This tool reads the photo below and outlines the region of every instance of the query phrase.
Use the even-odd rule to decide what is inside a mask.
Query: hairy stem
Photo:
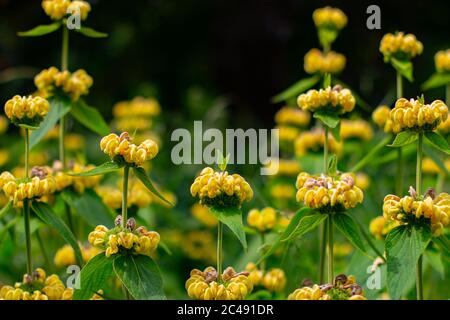
[[[129,167],[125,165],[124,169],[123,184],[123,188],[122,193],[123,191],[122,200],[122,228],[126,227],[127,218],[128,198],[128,189],[129,171]]]
[[[328,223],[328,237],[327,241],[328,245],[328,282],[329,284],[333,284],[334,282],[333,267],[334,269],[333,262],[333,214],[329,214],[327,221]]]
[[[223,255],[223,248],[222,244],[223,240],[223,225],[221,221],[218,221],[218,226],[217,245],[217,270],[218,276],[220,281],[222,273]]]
[[[423,133],[420,131],[418,139],[417,152],[416,175],[416,191],[418,196],[421,197],[422,195],[422,164],[423,142]],[[423,264],[422,259],[423,261],[423,255],[421,255],[418,260],[416,270],[416,285],[417,297],[416,295],[417,300],[423,300],[423,274],[422,270]]]
[[[402,148],[400,147],[398,148],[397,149],[397,156],[396,177],[396,194],[401,197],[403,190],[403,163]],[[396,87],[397,99],[400,99],[403,95],[403,84],[402,75],[397,70],[396,77]]]
[[[320,251],[319,272],[319,284],[323,284],[324,283],[325,269],[326,253],[327,235],[327,221],[324,221],[321,226],[320,231],[321,235],[320,244]]]
[[[26,245],[27,267],[27,274],[31,276],[32,274],[32,265],[31,242],[30,219],[30,203],[28,199],[24,199],[23,203],[24,221],[24,225],[26,241]],[[25,129],[25,178],[28,179],[29,177],[29,129]]]

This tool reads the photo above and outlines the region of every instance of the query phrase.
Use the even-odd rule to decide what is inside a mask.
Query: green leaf
[[[332,176],[336,174],[337,172],[337,157],[334,153],[330,158],[327,166],[328,168],[328,173]]]
[[[419,133],[408,130],[409,131],[403,131],[396,135],[396,136],[392,144],[388,145],[390,147],[402,147],[410,144],[414,142],[418,139],[418,134]]]
[[[225,208],[211,207],[210,212],[220,221],[229,227],[230,229],[236,236],[241,243],[244,249],[247,249],[247,244],[246,237],[242,220],[242,213],[240,209],[231,207],[229,208]]]
[[[339,123],[340,119],[338,115],[331,113],[318,110],[320,111],[314,111],[313,117],[318,119],[322,121],[324,124],[330,128],[335,128]]]
[[[341,137],[340,133],[341,129],[341,121],[339,121],[338,125],[336,127],[332,128],[331,129],[331,133],[333,137],[334,137],[336,141],[340,142],[341,141]]]
[[[447,237],[448,236],[442,235],[441,236],[433,238],[433,243],[435,243],[441,250],[445,255],[450,256],[450,242]]]
[[[158,267],[154,261],[147,256],[141,255],[121,255],[113,261],[113,269],[115,273],[132,296],[134,299],[141,300],[164,300],[165,298],[162,278]]]
[[[435,162],[436,164],[445,175],[450,176],[450,174],[445,165],[442,158],[440,153],[435,150],[435,149],[428,146],[429,145],[424,145],[423,148],[424,154],[433,160],[434,164]]]
[[[105,205],[100,197],[92,189],[88,189],[81,195],[69,189],[65,189],[61,194],[62,199],[71,207],[75,209],[76,213],[86,221],[89,225],[94,227],[98,225],[103,225],[108,227],[112,227],[113,223],[112,222],[113,217],[110,209]]]
[[[71,102],[67,98],[57,97],[49,99],[50,109],[48,113],[44,118],[42,122],[37,130],[32,132],[30,136],[30,148],[35,147],[45,136],[57,123],[62,117],[68,113],[71,107]]]
[[[319,28],[318,29],[318,35],[319,41],[322,46],[322,47],[327,48],[331,47],[331,44],[335,41],[340,31],[335,28],[321,27]]]
[[[392,137],[393,136],[389,135],[382,140],[373,147],[369,149],[371,150],[362,159],[349,170],[351,172],[357,172],[362,169],[365,165],[374,159],[375,157],[381,150],[383,148],[391,141]]]
[[[442,255],[440,252],[432,251],[425,251],[424,256],[424,261],[426,261],[432,268],[433,269],[438,272],[442,280],[446,279],[445,278],[445,268],[442,259]]]
[[[40,25],[30,30],[21,32],[18,32],[18,35],[24,37],[32,37],[45,35],[53,32],[59,29],[61,25],[60,21],[51,24],[45,25]]]
[[[218,166],[221,171],[225,171],[229,161],[231,155],[229,152],[225,158],[220,149],[217,149],[217,162]]]
[[[367,252],[363,241],[360,235],[357,225],[351,216],[345,213],[339,213],[334,215],[333,220],[335,224],[338,229],[354,246],[360,250],[365,253]]]
[[[317,227],[327,218],[327,214],[321,214],[317,212],[313,212],[313,214],[307,215],[301,218],[299,222],[295,228],[289,236],[281,241],[284,242],[294,240],[294,239],[304,235]]]
[[[114,172],[120,169],[124,166],[112,161],[104,163],[103,164],[92,169],[84,172],[75,173],[67,172],[67,174],[71,176],[84,177],[92,176],[101,175],[109,173]]]
[[[407,60],[400,60],[393,57],[391,57],[390,61],[392,66],[404,77],[411,82],[413,82],[413,65],[411,61]]]
[[[80,33],[88,37],[93,38],[103,38],[108,37],[108,34],[106,33],[100,32],[93,29],[89,27],[81,26],[81,28],[78,28],[74,29],[75,31]]]
[[[24,128],[22,129],[36,130],[40,127],[38,127],[25,124],[19,124],[19,127]]]
[[[98,134],[103,136],[109,134],[110,130],[108,126],[99,111],[96,109],[87,105],[84,101],[80,99],[77,103],[74,103],[71,109],[71,115],[79,122],[87,128],[94,132],[98,133]]]
[[[11,199],[0,211],[0,219],[1,219],[13,209],[13,202]]]
[[[144,169],[140,167],[133,167],[133,171],[135,175],[147,188],[147,189],[159,198],[171,206],[174,206],[171,202],[164,198],[162,194],[155,188],[150,179],[147,175]]]
[[[273,103],[277,103],[289,100],[289,99],[294,98],[300,94],[311,88],[318,83],[321,77],[319,75],[315,75],[309,78],[302,79],[292,85],[282,92],[273,97],[272,100]]]
[[[391,299],[396,300],[400,299],[405,292],[407,284],[415,278],[416,265],[420,256],[422,255],[431,239],[431,231],[429,227],[422,227],[411,225],[402,225],[389,232],[386,238],[385,247],[387,258],[387,283],[388,289]]]
[[[330,87],[331,85],[331,74],[327,73],[325,73],[323,79],[324,79],[323,82],[323,87],[326,88]]]
[[[36,214],[43,222],[57,230],[62,237],[74,250],[77,261],[79,265],[83,264],[82,256],[79,245],[76,238],[61,218],[60,218],[54,213],[52,208],[47,204],[42,202],[32,201],[32,208]]]
[[[108,284],[108,280],[113,276],[113,265],[114,257],[106,257],[104,252],[97,255],[91,259],[89,261],[82,269],[79,275],[80,277],[80,288],[74,291],[73,300],[88,300],[96,293],[100,290],[105,290]]]
[[[433,147],[447,154],[450,154],[450,148],[448,143],[446,139],[439,134],[435,132],[431,131],[426,131],[425,134],[426,139],[430,142]]]
[[[422,84],[422,90],[427,90],[443,86],[450,84],[450,73],[434,73],[428,80]]]

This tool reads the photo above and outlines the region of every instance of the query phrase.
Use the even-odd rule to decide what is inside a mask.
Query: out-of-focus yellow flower
[[[300,165],[298,161],[294,159],[279,159],[277,160],[271,160],[267,167],[270,170],[274,169],[273,170],[277,169],[277,173],[274,175],[268,176],[271,177],[281,177],[279,176],[293,177],[297,176],[299,172],[300,174],[301,169]]]
[[[68,6],[67,11],[71,14],[79,14],[82,21],[86,20],[88,16],[88,14],[91,10],[91,7],[89,3],[85,1],[73,0],[75,1],[71,1],[70,5]]]
[[[276,126],[275,129],[278,129],[278,136],[280,141],[283,142],[291,143],[295,141],[295,140],[298,136],[300,134],[301,130],[295,127],[283,125],[279,126]]]
[[[344,258],[347,257],[354,251],[353,246],[348,243],[334,243],[333,248],[333,253],[334,257],[340,258]]]
[[[369,227],[369,230],[372,235],[376,238],[380,240],[384,238],[391,230],[399,225],[398,221],[387,220],[384,216],[378,216],[371,220]]]
[[[253,285],[254,286],[258,286],[260,285],[264,275],[264,272],[258,268],[256,264],[252,262],[250,262],[246,265],[245,270],[249,273],[248,276],[247,276],[249,280]]]
[[[354,97],[349,89],[345,89],[338,85],[318,90],[312,89],[305,93],[300,95],[297,100],[297,103],[300,108],[307,111],[314,112],[318,110],[325,110],[330,111],[334,113],[341,114],[352,111],[354,109],[356,101]]]
[[[347,18],[343,11],[337,8],[333,8],[328,6],[327,7],[316,9],[313,13],[313,19],[316,27],[328,27],[338,29],[342,29],[347,23]]]
[[[9,125],[9,123],[6,117],[2,116],[0,116],[0,134],[4,134],[7,130]]]
[[[9,160],[10,156],[9,158],[9,151],[1,149],[0,150],[0,167],[4,166]]]
[[[76,260],[75,253],[73,249],[70,245],[65,245],[56,251],[54,259],[55,266],[59,267],[63,267],[77,264]],[[88,262],[93,257],[101,252],[98,248],[90,246],[91,245],[85,246],[80,245],[80,248],[84,262]]]
[[[443,120],[439,126],[438,125],[438,130],[445,134],[448,134],[450,131],[450,117],[446,117],[448,118],[444,121]]]
[[[207,207],[197,203],[191,207],[191,213],[197,220],[203,224],[208,227],[214,227],[217,225],[218,221],[216,217],[211,213]]]
[[[171,205],[164,201],[153,193],[150,193],[150,195],[152,199],[152,204],[161,206],[167,208],[171,208],[176,205],[177,201],[177,197],[176,196],[173,192],[165,190],[160,191],[160,192],[164,198],[168,200],[172,205]]]
[[[103,202],[109,207],[113,209],[117,209],[121,208],[122,202],[122,192],[118,189],[113,187],[107,186],[100,186],[96,188],[96,190],[97,194],[101,197]]]
[[[310,113],[293,107],[287,106],[283,106],[275,115],[275,123],[278,125],[291,125],[301,127],[307,126],[310,122],[311,117]]]
[[[375,123],[378,127],[383,128],[383,130],[387,133],[393,132],[392,131],[393,123],[390,117],[390,115],[391,109],[387,106],[383,105],[378,107],[374,110],[372,114],[372,118]]]
[[[153,117],[159,115],[161,111],[161,108],[157,100],[152,98],[136,97],[130,101],[123,101],[116,104],[113,108],[113,113],[114,117],[119,118],[130,117],[130,116],[138,118],[145,117]]]
[[[434,59],[437,72],[449,72],[450,70],[450,48],[446,50],[438,51],[435,55]]]
[[[282,200],[289,200],[294,198],[296,192],[295,188],[293,184],[280,183],[274,184],[276,185],[271,186],[270,191],[271,196],[275,199]]]
[[[292,214],[281,213],[278,218],[277,225],[280,228],[285,229],[290,223],[292,218]]]
[[[117,130],[124,131],[130,131],[130,132],[146,130],[152,127],[152,119],[133,117],[127,117],[125,118],[120,118],[114,121],[114,126]]]
[[[341,123],[340,135],[342,139],[349,139],[353,138],[360,139],[366,141],[371,140],[373,136],[373,132],[372,128],[368,122],[364,120],[358,119],[360,120],[349,120],[343,119]]]
[[[206,262],[213,263],[216,261],[215,242],[213,237],[211,233],[206,231],[191,231],[186,234],[183,238],[182,244],[180,243],[182,251],[190,258],[196,260],[201,260]]]
[[[23,124],[33,126],[38,126],[48,112],[49,110],[49,104],[47,100],[43,98],[30,96],[26,97],[15,95],[13,98],[7,101],[4,107],[5,113],[7,116],[14,124],[19,125]]]
[[[399,32],[395,34],[389,33],[383,36],[382,41],[381,39],[379,50],[384,56],[387,61],[393,56],[399,59],[409,59],[421,54],[423,50],[423,44],[419,41],[416,38],[413,34],[406,34],[406,36],[403,32]]]
[[[315,128],[309,131],[306,131],[300,134],[295,141],[295,152],[296,156],[300,157],[304,155],[309,152],[321,152],[323,148],[325,140],[323,128]],[[340,154],[342,152],[343,146],[342,142],[338,142],[330,132],[328,135],[328,145],[329,151],[336,154]]]
[[[436,196],[432,192],[426,194],[422,199],[415,196],[406,196],[402,198],[395,195],[387,195],[384,199],[383,210],[383,214],[386,219],[390,221],[397,221],[401,224],[405,224],[414,223],[418,221],[426,221],[429,223],[434,236],[440,236],[443,232],[444,228],[449,225],[450,207],[450,195],[446,193],[442,193]]]
[[[51,97],[56,89],[62,90],[64,92],[74,101],[78,100],[80,96],[88,94],[89,90],[93,83],[93,80],[91,76],[87,74],[85,70],[80,69],[72,73],[68,71],[60,71],[55,67],[50,67],[49,69],[45,69],[38,74],[34,79],[34,82],[40,93],[42,95],[46,98]]]
[[[185,287],[189,296],[194,299],[201,300],[243,300],[253,290],[253,286],[246,274],[248,273],[236,273],[233,268],[228,267],[219,278],[217,271],[212,267],[207,267],[203,272],[197,269],[191,270],[190,277],[186,282]]]
[[[286,284],[286,276],[283,270],[278,268],[274,268],[265,273],[264,278],[263,276],[262,283],[263,285],[268,291],[273,292],[279,292],[283,290]]]
[[[327,211],[332,208],[333,212],[336,212],[336,208],[339,210],[352,208],[363,201],[363,191],[355,185],[355,181],[351,174],[341,174],[335,177],[331,177],[323,175],[315,176],[303,172],[298,175],[296,185],[298,189],[296,196],[298,202],[303,202],[307,207]]]
[[[145,161],[153,159],[158,154],[158,145],[152,140],[148,139],[137,145],[133,144],[131,138],[127,132],[124,132],[119,136],[113,133],[103,138],[100,143],[100,147],[103,152],[111,157],[113,161],[117,160],[120,162],[125,161],[127,164],[137,166],[142,166]]]
[[[393,123],[393,132],[397,133],[401,131],[412,129],[417,130],[435,130],[439,125],[441,123],[446,121],[448,117],[448,107],[440,100],[436,100],[429,104],[422,103],[421,101],[412,99],[408,101],[406,98],[401,98],[397,100],[394,108],[390,112],[390,118]]]
[[[277,220],[277,213],[273,207],[267,207],[261,210],[253,209],[248,213],[247,220],[248,225],[262,233],[272,230],[276,224]]]
[[[442,172],[441,168],[430,158],[424,156],[422,164],[422,169],[423,173],[430,174],[437,174]],[[446,159],[448,160],[445,160],[444,164],[447,170],[450,171],[450,159]]]
[[[46,14],[53,20],[59,20],[66,16],[67,12],[67,10],[70,4],[70,0],[43,0],[42,3],[42,7]]]
[[[315,48],[307,52],[304,58],[304,68],[306,72],[310,74],[319,73],[323,74],[327,73],[334,74],[340,73],[345,67],[346,59],[344,55],[337,53],[333,51],[329,51],[328,53],[324,53],[319,50]]]
[[[370,178],[369,176],[365,174],[360,172],[355,175],[355,185],[364,191],[368,189],[370,185]]]
[[[56,191],[60,192],[67,188],[71,188],[78,193],[84,193],[85,189],[92,189],[96,187],[99,183],[101,179],[101,176],[89,176],[85,177],[73,176],[68,175],[58,169],[54,169],[53,173],[56,183]],[[72,162],[69,166],[70,173],[78,173],[91,170],[95,167],[92,165],[86,165],[86,166],[76,162]]]
[[[242,202],[251,200],[253,197],[253,190],[243,177],[237,174],[230,175],[227,171],[215,172],[211,167],[206,167],[201,171],[199,176],[195,178],[195,180],[190,189],[191,195],[199,198],[201,204],[208,206],[233,207],[241,207]]]
[[[85,147],[85,139],[82,135],[73,133],[69,134],[65,134],[65,145],[67,150],[72,151],[79,151],[84,149]]]

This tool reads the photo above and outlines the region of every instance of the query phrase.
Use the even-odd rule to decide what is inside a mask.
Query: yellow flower
[[[122,202],[122,192],[118,189],[112,187],[106,186],[101,186],[96,188],[96,190],[97,194],[101,197],[103,202],[109,207],[113,209],[117,209],[121,208]]]
[[[18,125],[23,124],[33,126],[38,126],[48,112],[49,110],[49,104],[47,100],[43,98],[39,97],[34,97],[30,96],[26,97],[22,97],[17,95],[11,99],[7,101],[4,107],[6,116],[15,124]]]
[[[409,59],[421,54],[423,50],[423,44],[419,41],[416,38],[413,34],[406,34],[406,36],[403,32],[399,32],[395,34],[389,33],[383,36],[382,41],[381,39],[379,50],[385,57],[388,61],[392,55],[400,59]]]
[[[334,257],[340,258],[344,258],[347,257],[354,251],[353,246],[348,243],[334,243],[333,248],[333,253]]]
[[[355,185],[361,189],[362,191],[367,190],[370,185],[370,177],[367,175],[363,173],[357,173],[355,176]]]
[[[142,166],[145,161],[153,159],[158,154],[158,145],[153,141],[149,139],[144,141],[138,145],[133,144],[131,138],[127,132],[123,132],[120,136],[112,133],[102,139],[100,143],[100,147],[103,152],[111,157],[112,160],[116,160],[117,157],[126,162],[127,164],[137,166]]]
[[[248,213],[247,222],[249,226],[256,229],[260,232],[266,232],[274,228],[276,224],[277,220],[277,215],[276,210],[270,207],[267,207],[261,210],[253,209]]]
[[[275,115],[275,123],[279,125],[291,125],[301,127],[307,126],[310,122],[311,116],[308,112],[293,107],[287,106],[283,106]]]
[[[152,98],[135,97],[134,99],[129,102],[125,101],[120,102],[116,104],[113,108],[113,114],[115,118],[132,117],[138,118],[147,117],[153,117],[159,115],[161,111],[158,101]]]
[[[208,227],[214,227],[216,226],[218,222],[216,217],[210,212],[208,208],[200,204],[196,203],[191,208],[191,213],[197,220],[203,224]]]
[[[264,275],[262,281],[263,286],[269,291],[272,292],[279,292],[283,290],[286,284],[286,276],[283,270],[282,270],[278,268],[275,268],[270,270]]]
[[[294,198],[296,192],[295,188],[293,184],[278,183],[272,186],[271,185],[270,193],[273,198],[280,200],[289,200]]]
[[[210,232],[204,231],[191,231],[185,235],[183,240],[181,244],[181,248],[186,255],[192,259],[197,260],[202,260],[208,262],[215,262],[216,258],[215,254],[216,254],[215,250],[216,248],[214,239]]]
[[[449,72],[450,70],[450,49],[448,49],[444,51],[439,51],[436,53],[434,58],[435,62],[436,70],[439,72]]]
[[[211,167],[206,167],[201,172],[199,176],[195,178],[195,180],[190,189],[191,195],[199,198],[201,204],[209,206],[213,206],[230,207],[228,206],[241,207],[242,202],[251,200],[253,197],[253,191],[244,178],[237,174],[230,175],[227,171],[219,172],[215,172]]]
[[[422,169],[423,173],[430,174],[437,174],[442,172],[441,168],[430,158],[424,156],[422,164]],[[448,160],[445,160],[444,164],[447,170],[450,171],[450,159],[446,159]]]
[[[325,110],[330,111],[334,113],[341,114],[352,111],[355,105],[356,101],[354,97],[349,89],[344,89],[338,85],[332,87],[328,87],[325,89],[321,89],[318,91],[314,89],[309,90],[308,92],[300,95],[297,100],[297,103],[300,108],[307,111],[314,112],[318,110]]]
[[[329,27],[337,29],[342,29],[347,23],[347,17],[340,9],[327,6],[327,7],[316,9],[313,13],[313,19],[316,27]]]
[[[387,220],[384,216],[380,216],[371,220],[369,227],[369,230],[372,235],[376,238],[382,240],[391,230],[399,225],[398,221]]]
[[[307,52],[304,58],[304,68],[306,72],[310,74],[319,73],[323,74],[327,73],[334,74],[340,73],[345,67],[346,59],[344,55],[331,51],[327,53],[324,53],[319,50],[314,48]]]
[[[7,130],[9,125],[7,118],[3,116],[0,116],[0,134],[4,134]]]
[[[55,266],[59,267],[63,267],[71,265],[75,265],[76,263],[75,253],[73,249],[70,245],[65,245],[56,251],[56,255],[55,253],[54,260]],[[80,246],[83,259],[84,262],[88,262],[91,258],[100,253],[100,249],[90,246]]]
[[[295,141],[295,154],[299,157],[303,156],[309,152],[321,152],[323,148],[325,140],[323,128],[315,128],[309,131],[306,131],[300,134]],[[342,142],[338,142],[330,132],[328,135],[328,148],[331,153],[340,154],[343,148]]]
[[[276,126],[275,129],[278,129],[278,136],[280,141],[289,142],[287,143],[293,142],[297,138],[301,131],[298,128],[284,125],[280,125],[282,126]]]
[[[383,130],[387,133],[393,132],[392,131],[393,123],[390,117],[390,115],[391,109],[387,106],[383,105],[378,107],[374,110],[372,114],[372,118],[375,123],[378,127],[383,128]]]
[[[345,140],[353,138],[360,139],[366,141],[371,140],[373,136],[373,132],[372,128],[368,122],[364,120],[347,120],[345,119],[341,121],[340,137]]]
[[[314,285],[313,287],[305,287],[297,289],[292,293],[288,296],[288,300],[331,300],[329,296],[323,292],[322,291],[318,285]]]
[[[248,278],[254,286],[258,286],[260,285],[264,275],[264,272],[257,267],[253,262],[250,262],[246,265],[245,270],[245,271],[249,272]]]
[[[401,98],[397,100],[394,108],[390,112],[390,118],[393,123],[393,132],[397,133],[401,131],[412,129],[417,130],[434,130],[442,122],[446,121],[448,114],[448,107],[440,100],[436,100],[429,104],[422,103],[421,101],[412,99],[408,101],[406,98]]]
[[[42,7],[45,12],[51,19],[55,20],[59,20],[66,16],[67,12],[67,10],[70,4],[70,0],[46,0],[42,1]]]
[[[298,189],[296,197],[298,202],[302,202],[308,207],[326,211],[333,207],[336,213],[336,206],[338,210],[352,208],[363,201],[363,191],[355,185],[354,179],[351,174],[341,174],[336,177],[331,177],[323,175],[317,176],[310,175],[305,172],[303,172],[298,175],[296,185]]]
[[[117,119],[114,123],[114,127],[118,130],[123,131],[131,131],[129,132],[140,131],[145,130],[151,128],[152,124],[152,119],[133,117],[127,117],[125,118],[121,118]]]
[[[444,121],[443,120],[439,126],[438,125],[438,130],[445,134],[449,133],[450,131],[450,117],[446,117],[448,118]]]
[[[68,151],[80,151],[84,149],[85,147],[85,139],[82,135],[78,134],[70,133],[72,134],[66,134],[65,137],[65,145]]]
[[[383,210],[383,214],[386,219],[390,221],[396,221],[402,224],[414,223],[419,220],[428,222],[435,237],[440,236],[443,232],[444,228],[449,225],[450,207],[450,195],[446,193],[442,193],[436,196],[432,193],[427,193],[422,199],[417,199],[415,194],[414,196],[406,196],[402,198],[395,195],[387,195],[384,199]]]
[[[279,159],[277,160],[271,160],[269,164],[267,165],[268,169],[278,170],[276,174],[274,175],[268,176],[271,177],[278,177],[283,176],[290,177],[294,177],[300,173],[301,169],[299,162],[297,160],[283,159]]]
[[[72,1],[68,7],[67,11],[72,14],[79,14],[82,21],[86,20],[89,12],[91,11],[91,7],[89,3],[85,1],[81,1],[75,0],[76,1]]]

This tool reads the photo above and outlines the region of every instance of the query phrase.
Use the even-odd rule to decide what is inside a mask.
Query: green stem
[[[328,283],[330,284],[334,284],[333,265],[333,236],[333,213],[329,214],[327,221],[328,223],[328,237],[327,241],[328,245]]]
[[[396,90],[397,95],[397,99],[400,99],[403,95],[403,86],[402,75],[397,70],[396,77],[396,86],[397,92]]]
[[[421,255],[417,263],[416,283],[416,299],[419,300],[423,300],[423,274],[422,270],[423,266],[423,255]]]
[[[122,200],[122,228],[126,227],[127,218],[128,200],[128,189],[129,171],[129,167],[125,165],[124,169],[123,184],[123,188],[122,193],[123,191]]]
[[[261,246],[262,248],[265,244],[265,235],[262,231],[260,234],[261,240]],[[266,263],[265,259],[262,259],[260,265],[260,269],[264,272],[266,264]],[[264,251],[263,255],[265,253]]]
[[[27,268],[27,274],[31,276],[32,274],[32,265],[31,242],[30,219],[30,204],[28,199],[24,199],[23,203],[24,221],[24,225],[26,241]],[[25,178],[28,179],[29,177],[29,129],[25,129]]]
[[[51,263],[44,245],[42,239],[40,235],[39,228],[37,231],[36,229],[35,235],[43,257],[47,272],[51,273]]]
[[[326,221],[322,223],[321,228],[320,251],[319,272],[319,284],[323,284],[324,282],[325,268],[326,255],[327,235],[327,221]]]
[[[324,160],[324,174],[328,175],[328,155],[329,151],[328,144],[328,136],[329,130],[328,126],[324,124],[324,152],[323,156]]]
[[[76,234],[75,229],[75,227],[71,210],[70,206],[69,206],[66,202],[64,206],[67,219],[69,228],[73,234]]]
[[[438,194],[442,192],[445,179],[446,176],[444,172],[439,172],[437,177],[436,184],[436,188],[435,186],[436,191]]]
[[[420,131],[418,139],[417,153],[416,174],[416,190],[418,197],[422,197],[422,164],[423,142],[423,133]],[[423,274],[422,270],[423,264],[422,259],[423,261],[423,255],[420,255],[417,263],[416,272],[416,285],[417,297],[416,295],[417,300],[423,300]]]
[[[59,125],[59,159],[63,167],[63,170],[65,170],[66,166],[65,147],[65,116],[61,117]]]
[[[379,257],[383,260],[384,263],[386,263],[386,260],[383,254],[375,245],[372,240],[371,238],[366,231],[359,221],[356,218],[355,220],[361,233],[369,245],[372,249],[377,255]]]
[[[30,153],[29,146],[29,129],[25,129],[25,178],[29,179],[29,151]]]
[[[223,252],[223,248],[222,244],[223,240],[223,225],[221,221],[218,221],[218,227],[217,246],[217,268],[218,278],[220,281],[222,274]]]
[[[446,94],[445,98],[446,104],[448,107],[450,104],[450,84],[447,84],[446,87]]]
[[[398,148],[397,149],[397,157],[396,178],[396,194],[400,196],[402,194],[403,190],[403,163],[402,148],[400,147]],[[403,95],[403,84],[402,75],[397,70],[396,75],[396,87],[397,99],[400,99]]]
[[[67,27],[66,27],[64,22],[62,30],[62,39],[61,62],[61,70],[64,71],[68,70],[68,61],[69,39],[69,31]],[[59,158],[61,162],[64,170],[66,166],[65,151],[65,116],[60,118],[59,137]]]

